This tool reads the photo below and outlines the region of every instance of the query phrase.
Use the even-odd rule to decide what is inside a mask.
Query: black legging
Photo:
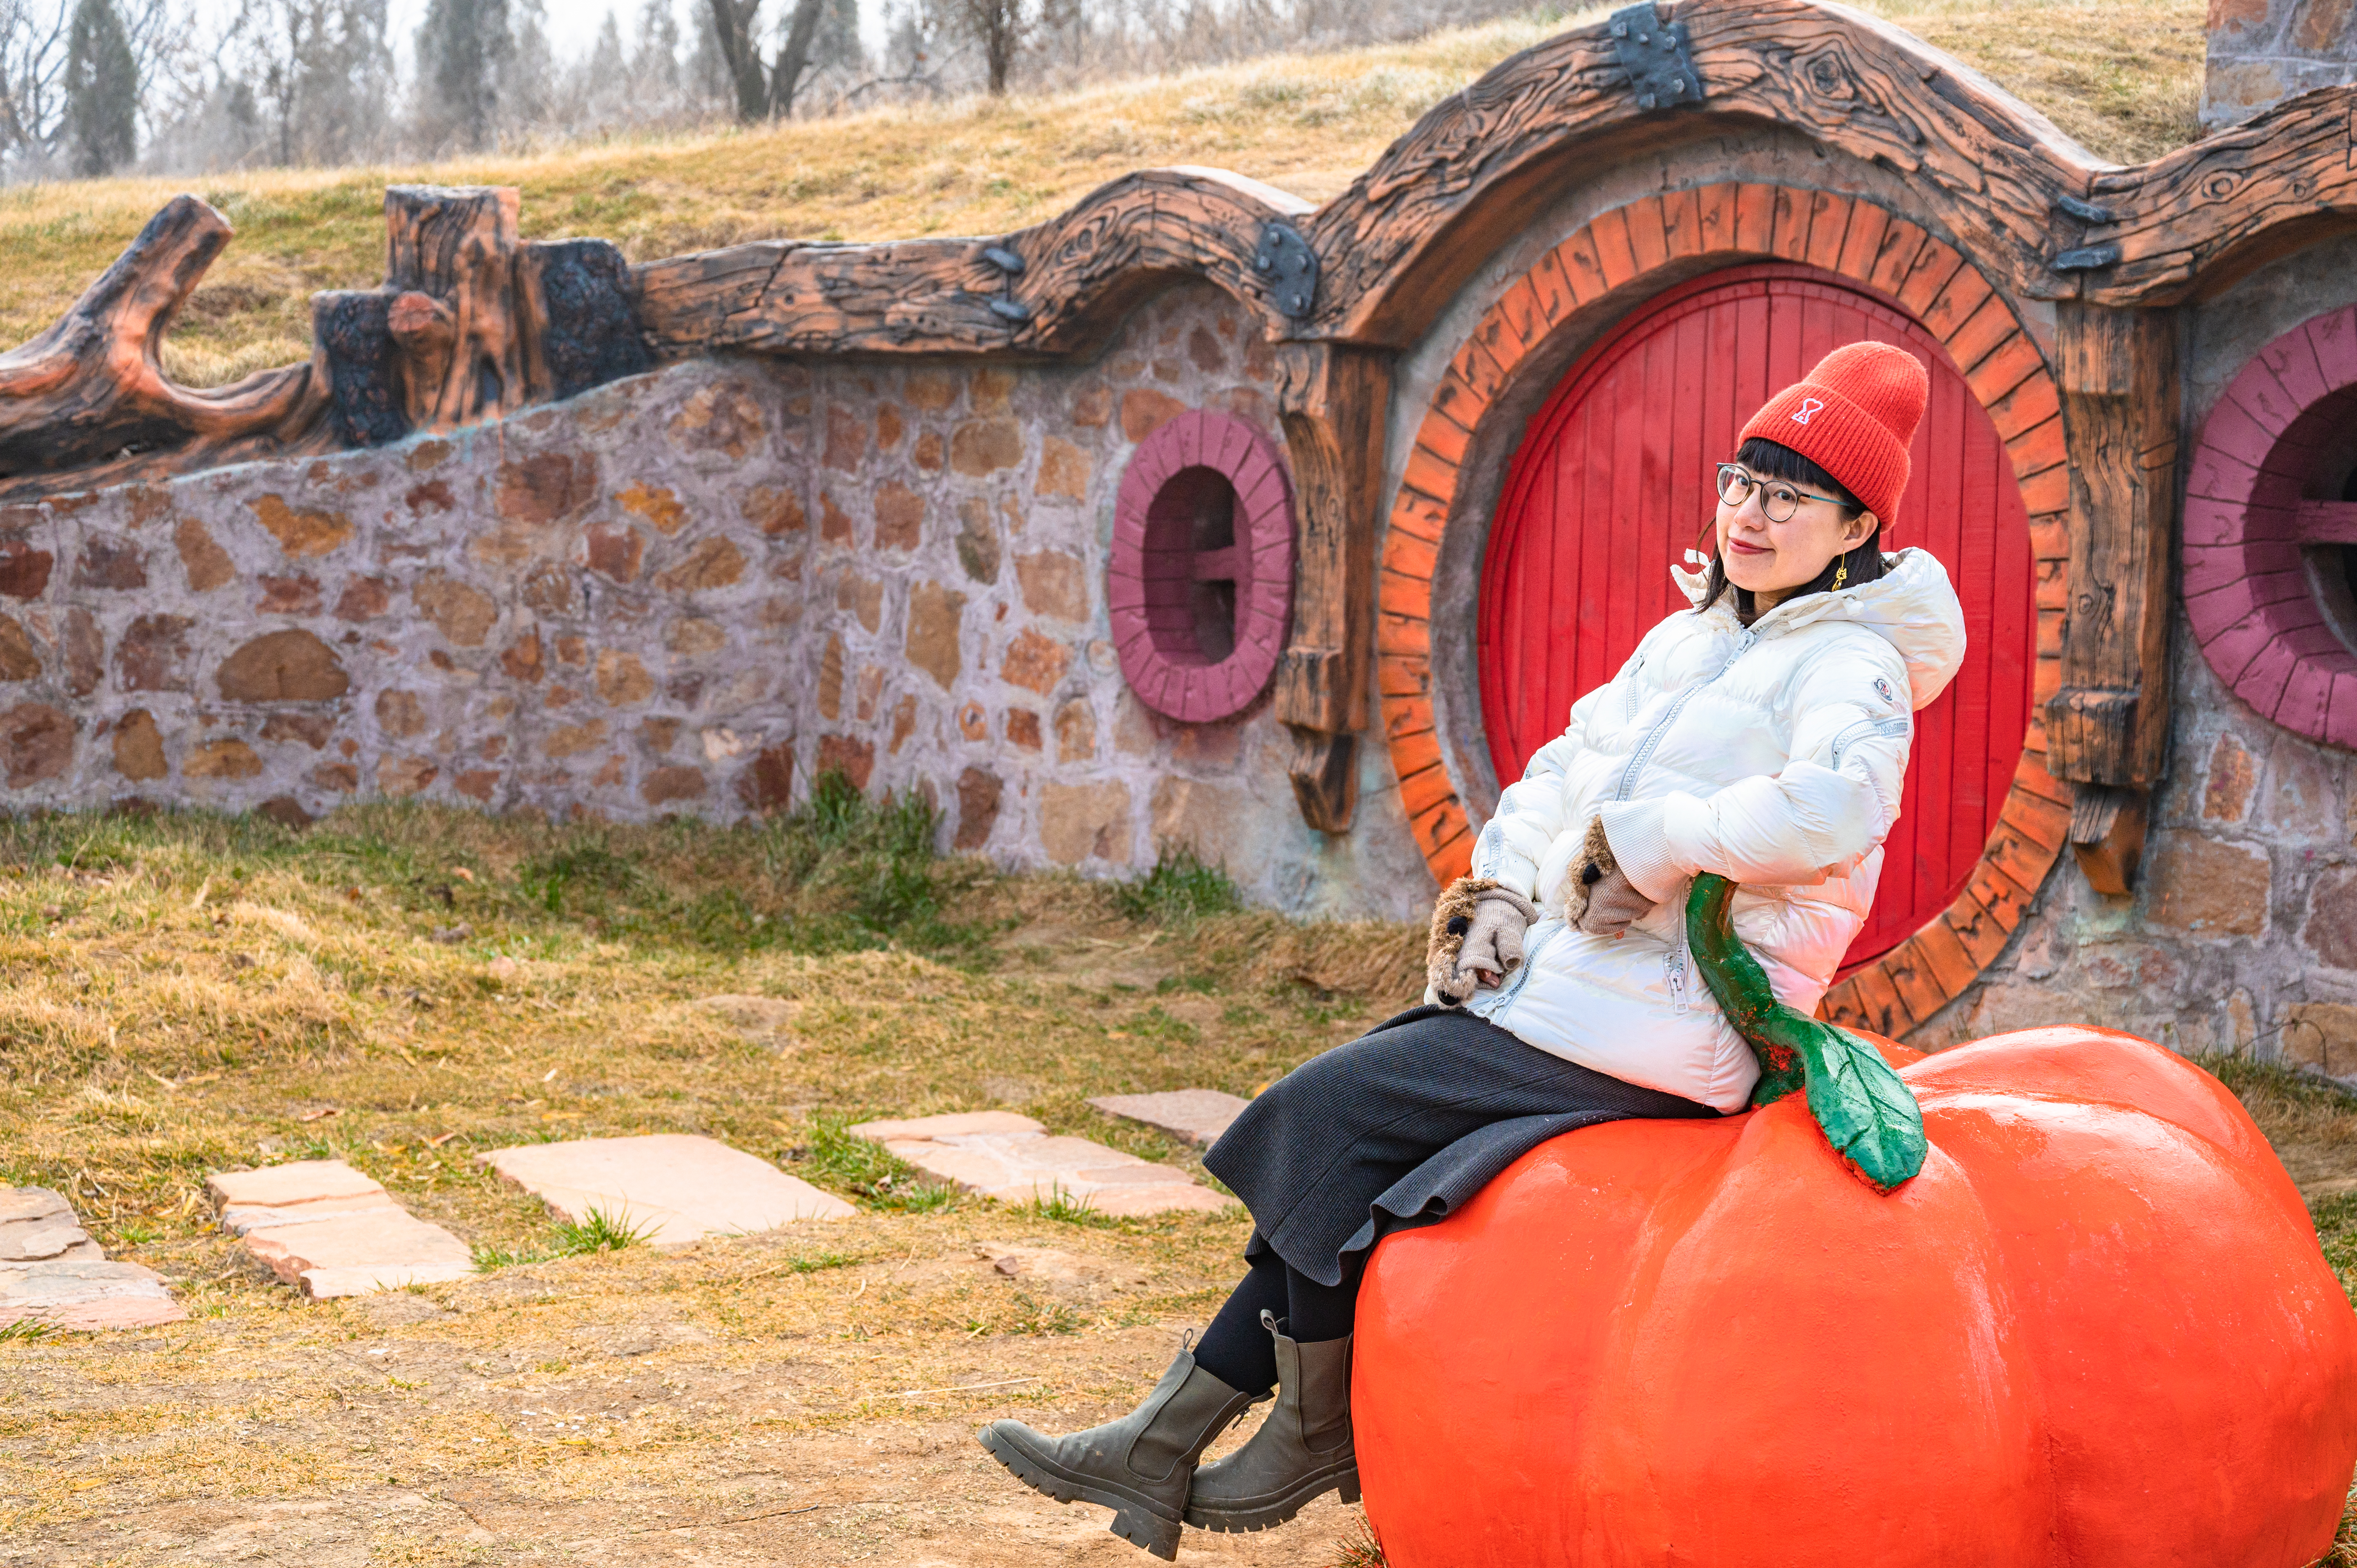
[[[1351,1334],[1358,1287],[1372,1246],[1390,1229],[1436,1222],[1461,1207],[1516,1158],[1553,1136],[1598,1122],[1633,1117],[1716,1117],[1709,1106],[1612,1078],[1529,1046],[1503,1029],[1457,1010],[1419,1007],[1301,1065],[1254,1100],[1205,1156],[1206,1166],[1243,1199],[1257,1223],[1246,1252],[1249,1273],[1220,1311],[1196,1350],[1197,1363],[1235,1389],[1261,1392],[1275,1380],[1274,1345],[1260,1318],[1264,1310],[1283,1320],[1286,1337],[1308,1344]]]
[[[1320,1284],[1288,1265],[1271,1250],[1249,1258],[1248,1273],[1219,1311],[1195,1349],[1196,1363],[1236,1390],[1258,1393],[1274,1387],[1277,1375],[1274,1342],[1260,1318],[1264,1310],[1275,1315],[1286,1337],[1306,1343],[1337,1339],[1352,1333],[1356,1301],[1365,1254],[1354,1254],[1347,1261],[1344,1282],[1336,1287]]]

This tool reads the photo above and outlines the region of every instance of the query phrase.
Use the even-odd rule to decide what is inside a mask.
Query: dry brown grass
[[[1289,56],[1034,100],[977,101],[667,142],[624,143],[526,158],[476,159],[407,167],[247,172],[185,181],[124,178],[0,191],[0,343],[20,342],[54,320],[170,194],[191,188],[228,213],[240,235],[195,296],[167,347],[168,368],[188,384],[215,384],[307,353],[309,294],[319,289],[375,286],[382,271],[382,187],[394,181],[519,185],[526,237],[606,236],[636,261],[776,235],[857,240],[1001,231],[1053,215],[1101,183],[1136,167],[1193,162],[1231,167],[1317,201],[1331,198],[1426,110],[1506,58],[1602,8],[1555,21],[1521,20],[1437,35],[1416,43],[1317,56]],[[2204,9],[2198,0],[2112,0],[2099,5],[1896,0],[1866,7],[1964,59],[2042,111],[2102,157],[2136,162],[2194,138]]]
[[[1415,993],[1422,936],[1414,924],[1297,925],[1263,911],[1136,919],[1114,889],[1061,877],[1002,877],[954,862],[892,884],[888,815],[858,819],[815,855],[816,826],[565,829],[406,805],[353,809],[297,835],[259,821],[73,817],[0,823],[0,1179],[67,1190],[107,1249],[167,1273],[192,1319],[156,1332],[0,1341],[0,1542],[27,1564],[163,1563],[244,1554],[325,1568],[345,1563],[500,1562],[548,1557],[826,1565],[848,1561],[1004,1568],[1102,1560],[1102,1515],[1056,1508],[1014,1486],[967,1441],[973,1424],[1002,1412],[1070,1428],[1125,1409],[1232,1280],[1247,1222],[1240,1211],[1111,1223],[879,1186],[838,1129],[853,1118],[998,1107],[1199,1171],[1195,1152],[1090,1111],[1089,1094],[1208,1084],[1246,1095],[1303,1058],[1351,1036]],[[517,1141],[640,1132],[704,1132],[781,1163],[856,1200],[858,1218],[659,1253],[642,1250],[493,1265],[470,1281],[342,1303],[307,1303],[265,1278],[213,1226],[200,1187],[209,1172],[302,1155],[340,1155],[490,1255],[547,1253],[551,1217],[485,1175],[473,1155]],[[2357,1167],[2357,1101],[2267,1069],[2220,1063],[2290,1158]],[[1271,1567],[1372,1561],[1354,1512],[1329,1504],[1268,1536],[1188,1538],[1193,1561]],[[698,998],[754,993],[796,1004],[783,1036],[750,1035]],[[975,1253],[984,1240],[1064,1253],[1071,1279],[1006,1279]],[[2356,1195],[2319,1202],[2343,1253],[2357,1230]]]

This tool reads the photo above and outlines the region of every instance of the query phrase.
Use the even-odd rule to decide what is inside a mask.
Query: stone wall
[[[1146,305],[1092,367],[703,360],[630,380],[496,426],[312,461],[255,464],[0,510],[0,804],[77,806],[125,799],[316,814],[350,798],[414,796],[565,817],[734,816],[787,806],[821,768],[837,767],[872,792],[919,790],[942,809],[946,843],[1012,864],[1127,875],[1151,864],[1161,839],[1190,839],[1263,901],[1291,908],[1411,914],[1430,897],[1376,747],[1357,832],[1330,842],[1300,824],[1284,771],[1289,739],[1261,702],[1231,722],[1189,727],[1157,719],[1126,693],[1106,635],[1104,563],[1115,489],[1135,442],[1181,409],[1216,405],[1275,434],[1272,357],[1223,295],[1197,285]]]
[[[2202,125],[2210,130],[2240,121],[2283,98],[2312,88],[2357,82],[2357,0],[2210,0],[2207,27],[2207,58],[2201,113]]]

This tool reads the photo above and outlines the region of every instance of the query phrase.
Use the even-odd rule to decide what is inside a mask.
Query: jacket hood
[[[1837,592],[1811,594],[1779,606],[1753,622],[1753,629],[1763,637],[1824,621],[1849,621],[1867,628],[1889,641],[1905,660],[1910,679],[1912,708],[1921,711],[1938,697],[1960,669],[1967,643],[1961,607],[1944,566],[1923,548],[1909,546],[1890,557],[1881,578]],[[1699,607],[1707,589],[1707,574],[1673,566],[1673,576],[1693,605]]]

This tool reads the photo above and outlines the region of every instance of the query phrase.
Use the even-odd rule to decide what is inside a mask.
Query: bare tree
[[[794,0],[794,7],[774,59],[765,67],[759,46],[758,22],[761,0],[708,0],[715,34],[734,87],[739,122],[751,123],[789,114],[810,62],[812,48],[827,0]]]

